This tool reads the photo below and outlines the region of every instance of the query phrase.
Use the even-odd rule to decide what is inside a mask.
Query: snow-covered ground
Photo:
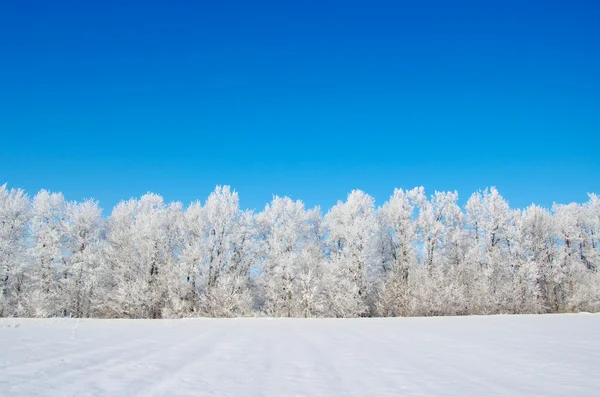
[[[109,320],[80,320],[0,319],[0,395],[84,396],[88,395],[141,396],[169,395],[260,396],[399,396],[420,395],[593,396],[600,395],[600,314],[509,316],[377,319],[265,319]]]

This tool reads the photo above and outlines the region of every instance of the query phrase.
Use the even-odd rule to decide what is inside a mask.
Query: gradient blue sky
[[[495,185],[513,206],[522,207],[534,202],[547,206],[554,202],[586,201],[586,192],[600,192],[600,1],[389,1],[310,1],[186,2],[71,1],[35,2],[9,0],[0,3],[0,182],[34,193],[41,188],[63,192],[68,199],[96,198],[108,212],[116,202],[151,191],[184,203],[207,197],[217,184],[229,184],[240,192],[242,206],[261,209],[273,194],[286,195],[326,209],[356,187],[372,194],[381,205],[396,187],[424,186],[428,190],[458,190],[463,203],[473,191]]]

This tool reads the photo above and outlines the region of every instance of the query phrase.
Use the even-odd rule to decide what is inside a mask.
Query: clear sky
[[[97,198],[107,211],[119,201],[151,191],[176,201],[204,200],[217,184],[229,184],[240,192],[242,206],[259,209],[276,193],[328,208],[354,188],[364,189],[382,205],[396,187],[409,188],[422,184],[428,190],[459,190],[462,203],[473,191],[494,185],[517,208],[534,202],[547,206],[554,202],[586,201],[586,192],[600,192],[600,1],[343,1],[197,1],[193,2],[117,1],[0,1],[0,182],[34,193],[41,188],[64,192],[67,199]]]

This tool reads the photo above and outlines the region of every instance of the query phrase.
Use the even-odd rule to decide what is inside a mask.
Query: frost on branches
[[[42,190],[31,199],[20,189],[0,185],[0,316],[154,318],[197,316],[227,317],[259,315],[297,317],[427,316],[477,314],[600,311],[600,198],[592,193],[585,204],[554,205],[550,210],[534,205],[523,210],[513,209],[494,187],[472,195],[461,210],[456,192],[436,192],[428,197],[422,187],[409,190],[396,189],[388,201],[378,208],[371,196],[357,189],[323,215],[319,208],[307,209],[302,202],[276,196],[260,213],[240,209],[238,194],[227,186],[217,188],[204,203],[196,202],[185,208],[179,203],[165,203],[160,195],[151,194],[119,203],[109,216],[103,216],[97,201],[67,202],[61,194]]]

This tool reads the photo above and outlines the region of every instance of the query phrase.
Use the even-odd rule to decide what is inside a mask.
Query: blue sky
[[[422,185],[428,190],[459,190],[462,203],[473,191],[495,185],[513,206],[522,207],[534,202],[547,206],[554,202],[586,201],[586,192],[600,192],[600,1],[562,1],[411,1],[193,2],[175,7],[174,2],[82,1],[34,2],[9,0],[0,4],[0,182],[34,193],[41,188],[63,192],[68,199],[96,198],[108,210],[119,201],[151,191],[176,201],[204,200],[217,184],[229,184],[240,192],[242,206],[261,209],[273,194],[285,195],[327,208],[356,188],[366,190],[382,205],[396,187],[407,188]]]

